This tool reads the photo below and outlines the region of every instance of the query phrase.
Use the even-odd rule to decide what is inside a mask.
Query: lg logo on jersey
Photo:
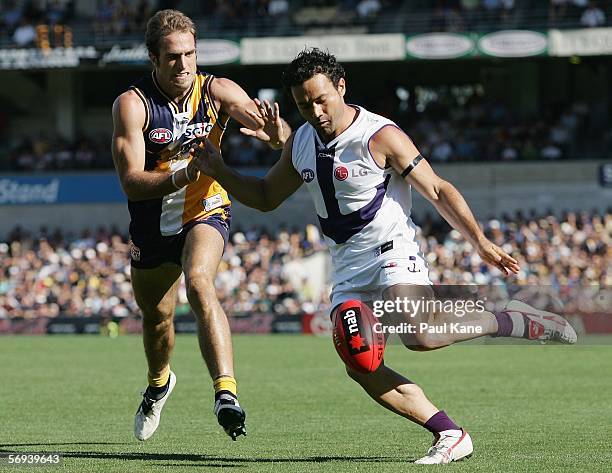
[[[348,170],[346,167],[340,166],[336,168],[334,172],[334,176],[337,180],[342,181],[346,180],[348,178],[349,174]]]
[[[351,169],[350,174],[348,169],[344,166],[340,166],[334,169],[334,176],[337,180],[342,181],[346,180],[349,176],[354,178],[368,176],[368,170],[363,168],[355,169]]]

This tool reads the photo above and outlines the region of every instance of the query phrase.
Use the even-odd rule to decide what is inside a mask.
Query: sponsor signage
[[[451,33],[430,33],[408,37],[406,43],[406,51],[408,58],[419,59],[449,59],[458,58],[471,55],[475,52],[475,42],[470,36],[466,35]]]
[[[549,35],[550,47],[549,52],[551,56],[567,56],[580,55],[584,56],[595,55],[608,55],[612,54],[612,28],[591,28],[587,29],[567,30],[550,30]]]
[[[91,203],[126,202],[126,200],[117,178],[113,173],[106,175],[65,175],[38,177],[30,177],[11,175],[0,175],[0,205],[38,205],[42,204]]]
[[[197,42],[197,65],[215,65],[233,63],[239,62],[240,58],[240,45],[235,42],[227,40],[203,40]]]
[[[82,59],[97,59],[99,55],[98,51],[92,46],[68,48],[54,48],[46,50],[37,49],[33,48],[29,49],[0,49],[0,70],[41,69],[66,68],[75,68],[79,66]]]
[[[540,32],[524,30],[505,30],[487,34],[480,38],[477,45],[479,52],[485,55],[497,57],[507,58],[528,57],[546,54],[548,49],[548,39],[546,35]]]
[[[440,33],[432,33],[406,37],[406,53],[407,59],[425,59],[434,60],[486,56],[505,58],[527,57],[546,54],[548,50],[548,39],[546,35],[537,31],[521,30],[503,30],[484,35],[472,34]]]
[[[550,30],[546,33],[529,30],[502,30],[486,34],[472,33],[431,33],[407,36],[400,33],[243,38],[239,41],[220,39],[206,39],[197,41],[197,63],[201,66],[236,63],[245,64],[287,64],[304,48],[317,47],[331,52],[344,62],[363,62],[413,60],[438,60],[483,57],[516,58],[543,55],[559,56],[586,55],[612,55],[612,28],[589,28],[570,30]],[[129,46],[116,45],[109,49],[90,46],[71,48],[55,48],[44,51],[36,48],[26,49],[0,49],[0,70],[25,69],[77,68],[85,62],[103,65],[149,65],[148,52],[144,43]]]
[[[315,47],[328,50],[337,57],[339,61],[349,62],[364,61],[380,61],[403,60],[405,56],[405,40],[403,34],[373,34],[369,35],[341,35],[253,38],[242,38],[241,43],[241,64],[272,64],[287,63],[294,59],[297,54],[306,48]]]
[[[207,39],[207,40],[197,40],[197,65],[213,65],[233,63],[238,61],[240,57],[240,47],[238,43],[228,40]],[[113,46],[110,50],[103,54],[100,62],[103,64],[129,64],[140,65],[149,63],[149,58],[148,51],[144,43],[130,47]]]

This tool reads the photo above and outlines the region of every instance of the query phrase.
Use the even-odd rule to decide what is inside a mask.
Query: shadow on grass
[[[202,466],[213,467],[245,467],[249,464],[266,463],[313,463],[342,462],[346,461],[367,463],[394,462],[402,461],[392,457],[370,456],[327,456],[287,457],[263,457],[255,458],[233,457],[223,457],[214,455],[130,452],[118,452],[80,451],[76,452],[60,451],[64,458],[114,460],[143,461],[166,461],[171,462],[159,466],[186,467]],[[39,447],[81,445],[131,445],[131,443],[115,442],[74,442],[72,443],[28,443],[0,444],[0,454],[13,453],[34,453],[21,450],[17,452],[4,449],[8,447]],[[408,459],[404,459],[403,461],[411,461]]]

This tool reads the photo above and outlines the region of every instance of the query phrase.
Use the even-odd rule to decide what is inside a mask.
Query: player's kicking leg
[[[418,459],[415,463],[424,464],[439,464],[457,461],[470,456],[473,451],[472,441],[468,433],[453,422],[444,412],[437,409],[429,400],[419,386],[382,364],[374,373],[362,374],[347,367],[347,372],[350,377],[361,385],[364,390],[378,403],[389,410],[410,420],[424,427],[434,435],[434,441],[432,446],[424,457]]]
[[[511,301],[502,311],[495,313],[487,311],[476,311],[464,314],[460,318],[452,313],[442,313],[424,310],[412,314],[396,313],[389,314],[390,323],[409,322],[419,328],[424,321],[432,330],[418,330],[413,334],[404,334],[400,337],[406,346],[415,350],[428,350],[440,348],[459,342],[487,336],[521,338],[540,341],[554,341],[567,344],[576,344],[577,336],[571,325],[562,316],[536,309],[521,301]],[[434,296],[432,287],[425,285],[397,284],[384,290],[383,295],[384,300],[433,300]],[[434,327],[444,327],[444,330],[435,330]]]
[[[246,435],[245,422],[246,414],[238,402],[236,382],[234,375],[232,345],[230,329],[227,318],[217,298],[214,283],[218,266],[222,256],[224,245],[223,238],[218,230],[207,224],[198,224],[190,230],[186,237],[183,253],[183,269],[185,273],[188,299],[197,321],[199,346],[209,372],[214,382],[215,396],[214,412],[218,422],[234,441],[239,435]]]
[[[148,439],[154,434],[160,423],[161,412],[176,383],[176,377],[170,369],[169,361],[174,344],[174,335],[173,320],[178,283],[181,270],[177,265],[167,263],[153,269],[139,269],[132,266],[131,275],[135,298],[143,314],[143,340],[148,367],[148,386],[143,393],[143,398],[135,416],[134,429],[134,434],[137,439],[143,441]]]
[[[457,461],[470,455],[473,450],[471,438],[467,432],[455,424],[445,413],[434,406],[425,395],[420,387],[398,373],[385,366],[383,362],[376,371],[365,374],[346,366],[347,374],[363,388],[371,398],[385,408],[418,424],[429,430],[434,436],[434,443],[425,456],[416,463],[436,464]],[[339,304],[332,312],[332,321],[339,306]]]

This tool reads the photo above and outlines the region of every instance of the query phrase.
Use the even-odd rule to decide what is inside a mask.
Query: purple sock
[[[498,329],[497,333],[492,336],[497,337],[510,337],[512,333],[513,328],[513,324],[512,320],[510,316],[507,312],[500,312],[494,314],[498,325]]]
[[[434,434],[434,435],[447,430],[461,430],[447,415],[444,411],[439,411],[430,418],[424,425],[424,427]]]

